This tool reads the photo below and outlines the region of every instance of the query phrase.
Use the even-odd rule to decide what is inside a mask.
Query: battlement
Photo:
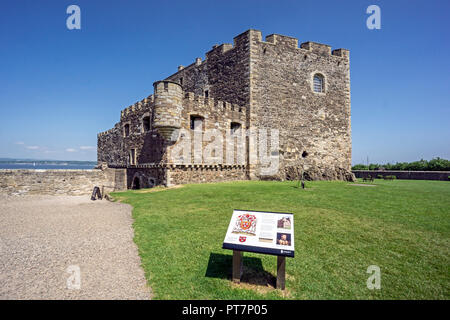
[[[255,34],[255,38],[259,40],[258,42],[277,46],[281,46],[294,49],[306,50],[318,55],[330,55],[344,58],[349,59],[349,50],[345,49],[336,49],[332,51],[330,46],[325,44],[309,41],[301,43],[299,48],[299,42],[297,38],[292,37],[284,35],[276,34],[272,34],[265,37],[265,42],[259,39],[262,39],[261,32],[257,30],[250,30]]]
[[[244,114],[246,113],[246,108],[237,104],[233,104],[229,102],[215,99],[211,97],[206,97],[201,95],[197,95],[192,92],[184,92],[183,99],[194,102],[198,105],[216,109],[225,112],[229,112],[233,111],[238,112]],[[154,95],[149,95],[148,97],[126,108],[121,111],[121,119],[126,116],[135,112],[139,112],[144,108],[151,108],[155,102]],[[165,91],[176,89],[178,92],[179,84],[171,81],[157,81],[157,89]],[[164,82],[168,83],[167,88],[164,87]]]
[[[203,64],[207,60],[202,60],[202,58],[198,57],[197,57],[194,62],[186,66],[179,65],[177,69],[177,73],[176,71],[173,75],[175,75],[181,72],[186,71],[190,71],[188,70],[194,67],[197,67]]]
[[[149,108],[150,106],[154,101],[154,95],[149,95],[148,97],[141,100],[128,107],[121,110],[121,118],[135,111],[139,111],[145,108]]]
[[[118,128],[119,124],[117,122],[114,127],[105,131],[98,133],[97,135],[99,138],[113,133]]]
[[[321,56],[328,56],[339,57],[345,60],[349,60],[349,50],[340,48],[332,50],[330,45],[310,41],[304,42],[299,45],[299,40],[294,37],[278,34],[271,34],[265,37],[265,41],[262,40],[262,34],[260,30],[250,29],[233,38],[233,44],[228,43],[216,44],[205,55],[207,59],[196,58],[195,62],[185,67],[183,66],[179,66],[177,71],[168,78],[176,77],[177,74],[186,72],[187,73],[191,72],[192,68],[196,68],[207,62],[209,60],[215,61],[217,56],[227,55],[232,51],[238,48],[244,52],[249,50],[250,46],[256,44],[266,44],[296,50],[302,50],[302,53],[308,54],[308,52]],[[239,50],[239,54],[243,54]]]
[[[261,162],[251,163],[251,152],[254,148],[250,139],[241,139],[244,146],[240,148],[226,144],[223,149],[214,149],[213,170],[197,167],[201,165],[210,166],[202,155],[194,147],[188,152],[182,147],[190,134],[190,143],[197,142],[193,138],[196,132],[208,133],[199,146],[208,147],[209,132],[229,133],[242,128],[277,129],[278,144],[270,143],[269,155],[280,154],[277,170],[270,174],[269,179],[297,179],[303,173],[312,179],[347,179],[351,161],[351,123],[349,50],[311,41],[301,43],[298,38],[279,34],[262,35],[261,31],[250,29],[223,43],[215,45],[205,53],[206,58],[195,58],[188,64],[179,65],[175,72],[163,80],[153,83],[154,93],[122,110],[120,121],[111,129],[98,134],[98,161],[127,168],[130,174],[128,182],[130,188],[137,186],[146,187],[150,178],[158,184],[167,184],[183,182],[243,179],[264,179],[265,164]],[[239,161],[243,164],[238,174],[224,165]],[[193,163],[193,170],[181,170],[177,163]],[[317,72],[323,76],[320,88],[316,76]],[[219,153],[225,156],[221,161]],[[238,158],[238,152],[244,153]]]
[[[304,42],[299,45],[299,40],[294,37],[277,34],[271,34],[266,36],[264,42],[261,31],[250,29],[233,38],[233,44],[225,43],[218,45],[214,45],[212,49],[206,53],[207,60],[196,58],[193,63],[185,67],[180,65],[177,72],[165,80],[158,81],[154,83],[154,94],[128,107],[121,111],[121,118],[129,114],[152,106],[159,97],[167,100],[165,104],[170,103],[176,95],[176,100],[181,99],[195,100],[197,104],[226,110],[227,102],[221,101],[215,101],[213,97],[206,97],[189,92],[183,91],[183,87],[190,90],[195,89],[190,86],[186,86],[186,81],[191,81],[192,74],[199,72],[207,72],[202,69],[195,71],[191,69],[198,68],[209,61],[214,64],[220,55],[227,55],[234,50],[239,50],[230,56],[239,55],[251,54],[251,49],[256,45],[263,45],[264,50],[276,47],[281,49],[298,50],[306,57],[309,53],[321,56],[330,56],[349,61],[349,50],[340,48],[332,50],[330,45],[310,41]],[[246,112],[245,108],[235,107],[242,112]],[[205,88],[198,88],[197,94]],[[163,103],[160,98],[158,103]]]
[[[246,47],[253,36],[256,36],[257,40],[261,40],[261,32],[253,29],[249,29],[233,38],[233,44],[228,43],[224,43],[219,45],[217,44],[213,46],[211,50],[206,53],[207,60],[208,60],[208,56],[224,54],[229,52],[239,47]]]
[[[277,34],[272,34],[267,36],[266,35],[265,41],[269,43],[275,44],[275,45],[279,44],[294,48],[298,48],[298,39],[288,36],[281,35]]]
[[[331,46],[325,44],[309,41],[301,43],[299,48],[299,41],[297,38],[289,36],[277,34],[271,34],[265,37],[265,41],[262,41],[262,33],[258,30],[250,29],[234,38],[234,46],[229,44],[215,45],[212,50],[207,53],[207,55],[213,53],[224,53],[246,42],[255,41],[258,43],[262,43],[289,48],[302,50],[306,50],[318,55],[324,55],[340,57],[347,59],[349,58],[349,50],[338,48],[340,49],[331,50]]]
[[[340,48],[342,49],[336,49],[332,51],[332,55],[343,57],[349,58],[349,51],[348,49],[344,49]]]
[[[180,84],[176,82],[168,80],[161,80],[153,83],[154,89],[154,93],[155,95],[162,92],[178,92],[182,91],[182,88]]]
[[[301,44],[300,47],[303,49],[308,50],[312,52],[321,55],[319,54],[326,55],[331,55],[331,47],[328,45],[323,44],[309,41]]]
[[[206,57],[207,57],[213,53],[216,54],[223,54],[235,48],[232,44],[226,43],[224,43],[220,45],[214,45],[211,50],[206,53]]]
[[[223,112],[230,111],[228,112],[235,111],[244,114],[246,113],[246,108],[237,104],[233,104],[222,100],[217,100],[213,98],[209,97],[207,98],[203,96],[194,94],[193,92],[185,92],[184,99],[195,103],[200,106],[212,108],[223,111]]]

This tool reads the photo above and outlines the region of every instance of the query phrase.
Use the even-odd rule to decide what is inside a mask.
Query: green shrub
[[[429,161],[421,159],[421,160],[408,163],[409,162],[398,162],[394,164],[389,163],[385,164],[369,164],[369,166],[362,164],[358,164],[352,167],[352,170],[375,170],[382,167],[386,170],[392,170],[427,171],[450,171],[450,160],[448,160],[437,157]]]
[[[352,170],[368,170],[368,167],[365,165],[362,164],[358,164],[354,166],[353,165]]]

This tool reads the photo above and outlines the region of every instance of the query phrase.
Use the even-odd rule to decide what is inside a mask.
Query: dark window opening
[[[180,85],[183,85],[183,77],[181,77],[180,80]]]
[[[209,90],[205,90],[204,93],[204,95],[207,99],[209,96]]]
[[[144,132],[146,132],[150,131],[150,116],[145,116],[147,117],[144,117],[142,121],[143,121],[143,128]]]
[[[190,119],[190,129],[193,130],[198,131],[202,131],[203,129],[203,118],[199,116],[191,116]]]
[[[124,127],[124,136],[127,137],[130,135],[130,126],[129,124],[125,124]]]
[[[303,151],[302,156],[304,158],[308,156],[308,155],[307,151]]]
[[[231,134],[233,134],[237,131],[241,129],[241,124],[239,123],[232,122],[230,126],[231,130]]]
[[[132,189],[140,189],[140,181],[139,177],[135,177],[133,180],[132,187]]]

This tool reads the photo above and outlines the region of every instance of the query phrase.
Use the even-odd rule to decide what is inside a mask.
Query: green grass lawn
[[[450,299],[449,253],[450,237],[450,183],[441,181],[375,180],[376,187],[358,187],[345,182],[308,182],[305,190],[296,188],[297,182],[275,182],[253,181],[188,185],[178,188],[155,192],[143,190],[114,193],[114,198],[133,206],[135,238],[149,285],[153,288],[154,299]],[[296,257],[286,259],[286,291],[277,290],[272,287],[276,270],[276,256],[244,253],[244,272],[242,285],[231,284],[231,263],[232,251],[221,248],[233,209],[243,209],[294,213]],[[381,267],[381,290],[369,290],[366,285],[369,264]]]

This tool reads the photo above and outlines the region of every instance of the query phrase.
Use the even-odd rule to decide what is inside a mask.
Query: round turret
[[[167,140],[176,140],[174,133],[178,131],[181,127],[181,119],[182,103],[183,91],[181,85],[175,82],[164,80],[162,81],[154,82],[154,120],[153,124],[155,129]]]

